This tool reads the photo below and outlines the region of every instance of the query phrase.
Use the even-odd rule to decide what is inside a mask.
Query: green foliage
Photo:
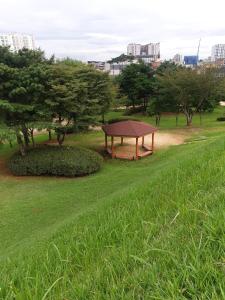
[[[113,58],[107,62],[110,63],[118,63],[128,61],[132,62],[134,60],[134,56],[130,55],[121,54],[120,56]]]
[[[12,173],[15,175],[23,176],[28,175],[38,175],[65,176],[70,177],[87,175],[95,172],[99,170],[101,166],[102,162],[102,157],[93,151],[87,149],[81,148],[76,148],[67,146],[63,147],[55,146],[43,146],[32,149],[28,151],[26,156],[22,157],[19,153],[14,154],[9,161],[8,165]]]
[[[156,74],[161,75],[165,73],[165,72],[168,73],[172,73],[178,70],[180,70],[185,68],[187,68],[176,64],[173,62],[167,61],[163,61],[165,62],[162,62],[158,68],[157,67]]]
[[[121,117],[113,118],[108,120],[107,123],[110,124],[119,122],[124,121],[132,120],[135,121],[139,121],[139,119],[134,117],[130,117],[122,116]]]
[[[128,101],[126,104],[127,106],[131,105],[133,106],[138,105],[142,105],[144,110],[146,110],[148,102],[153,90],[154,73],[153,69],[149,66],[143,63],[137,64],[132,64],[123,69],[121,73],[117,78],[118,86],[119,84],[120,91],[123,95],[127,96]]]
[[[54,63],[54,56],[53,56],[49,59],[45,58],[45,53],[39,49],[37,50],[30,50],[25,48],[16,52],[11,52],[8,47],[1,47],[0,45],[0,64],[4,64],[10,67],[15,68],[19,68],[30,67],[28,66],[42,63],[40,64],[50,64]]]
[[[172,72],[166,72],[161,75],[157,76],[158,83],[157,89],[157,93],[160,97],[156,100],[167,99],[169,105],[176,111],[181,111],[185,114],[187,121],[187,125],[191,125],[193,116],[196,112],[200,112],[209,110],[213,110],[217,103],[216,98],[216,88],[218,84],[218,79],[211,70],[202,72],[196,70],[188,69],[184,69],[182,68]]]
[[[216,119],[218,120],[216,121],[225,121],[225,117],[220,117]]]
[[[61,127],[74,126],[76,130],[96,123],[99,115],[104,115],[107,111],[114,96],[114,89],[108,74],[100,72],[82,63],[68,59],[55,63],[53,57],[49,60],[45,58],[44,53],[40,50],[31,51],[26,49],[21,50],[17,53],[11,53],[8,48],[0,48],[0,71],[0,119],[8,126],[14,128],[21,151],[24,156],[31,141],[34,146],[34,137],[33,132],[36,127],[31,128],[31,124],[51,124],[45,129],[51,129],[55,123],[55,127]],[[57,139],[60,145],[64,142],[66,132],[66,128],[57,131]]]
[[[12,144],[16,139],[15,133],[13,129],[0,124],[0,144],[7,143],[9,143],[11,147],[12,145]]]

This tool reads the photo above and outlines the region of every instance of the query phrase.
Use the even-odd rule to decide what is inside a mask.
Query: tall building
[[[8,33],[10,34],[4,33],[0,33],[0,46],[6,46],[10,47],[10,50],[13,51],[17,51],[21,49],[26,48],[32,50],[36,49],[35,48],[34,40],[32,35],[16,33]]]
[[[140,56],[141,54],[141,44],[138,44],[132,43],[128,45],[127,48],[127,55],[136,56]]]
[[[172,60],[175,64],[182,65],[183,63],[183,58],[181,54],[176,54],[173,58]]]
[[[219,59],[225,59],[225,44],[217,44],[213,46],[212,49],[212,53],[211,57],[212,61],[215,61]]]
[[[151,62],[160,59],[160,43],[151,43],[144,45],[132,43],[127,46],[127,55],[131,55],[135,57],[136,58],[140,58],[144,60],[146,62]]]

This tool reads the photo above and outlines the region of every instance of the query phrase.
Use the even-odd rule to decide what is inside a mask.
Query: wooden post
[[[123,145],[123,137],[121,137],[121,145]]]
[[[144,135],[142,138],[142,147],[144,147]]]
[[[138,159],[138,154],[139,156],[138,151],[138,138],[136,138],[136,159]]]
[[[107,150],[108,147],[107,134],[105,134],[105,149]]]
[[[152,154],[154,151],[154,131],[152,134]]]
[[[114,138],[115,137],[111,136],[111,157],[114,158]]]

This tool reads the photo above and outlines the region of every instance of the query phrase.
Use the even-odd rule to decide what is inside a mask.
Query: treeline
[[[193,69],[175,65],[174,63],[168,62],[164,62],[156,71],[149,66],[143,63],[136,64],[132,64],[126,67],[116,79],[116,81],[119,87],[120,95],[124,105],[133,107],[133,112],[136,108],[156,118],[156,125],[159,125],[160,120],[162,113],[171,112],[178,116],[179,113],[184,113],[188,127],[192,124],[192,119],[195,113],[199,113],[213,111],[218,102],[224,99],[225,91],[225,79],[218,76],[217,70],[209,69]]]
[[[44,129],[48,130],[50,139],[52,129],[56,131],[59,145],[63,143],[67,130],[81,130],[96,122],[99,116],[103,116],[108,110],[114,94],[114,90],[112,82],[108,74],[100,72],[92,67],[70,59],[66,59],[61,61],[56,61],[53,56],[48,60],[41,50],[30,50],[24,49],[14,53],[10,52],[8,48],[0,47],[0,122],[5,126],[14,132],[22,155],[25,155],[27,148],[31,145],[35,146],[34,135],[35,129]],[[4,131],[4,139],[7,139],[7,131]],[[11,134],[9,138],[11,141]]]

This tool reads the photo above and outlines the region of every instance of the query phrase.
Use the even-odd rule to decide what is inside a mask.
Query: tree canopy
[[[4,48],[0,47],[0,53],[4,54],[1,59],[0,66],[0,117],[2,122],[9,127],[15,130],[18,143],[21,149],[21,153],[25,155],[25,150],[29,145],[31,137],[32,142],[34,129],[42,123],[43,129],[48,129],[53,128],[52,124],[54,124],[57,132],[57,137],[60,144],[64,141],[66,130],[59,130],[57,129],[71,124],[78,129],[83,125],[87,126],[96,122],[97,118],[108,110],[113,96],[113,90],[111,81],[109,75],[101,72],[93,68],[82,63],[75,63],[68,60],[64,61],[56,62],[52,59],[46,59],[43,52],[39,50],[30,50],[24,49],[16,53],[11,53],[8,48]]]
[[[121,93],[127,96],[127,106],[132,105],[133,107],[136,105],[143,105],[144,110],[146,110],[148,102],[153,90],[153,85],[154,77],[153,79],[154,72],[151,66],[145,64],[142,62],[138,64],[132,64],[126,67],[120,74],[117,79]]]

